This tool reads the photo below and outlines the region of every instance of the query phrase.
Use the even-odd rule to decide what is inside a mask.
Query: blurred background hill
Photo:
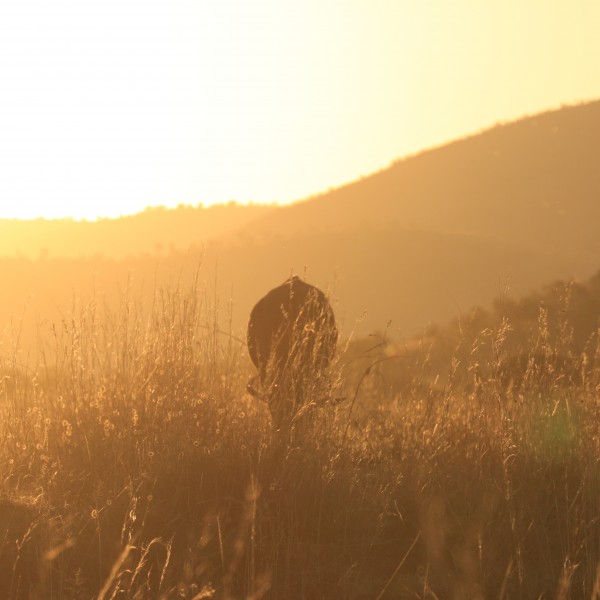
[[[600,217],[600,100],[545,113],[503,125],[396,162],[386,169],[316,198],[267,214],[251,226],[256,234],[321,230],[326,232],[362,229],[365,225],[394,227],[499,238],[508,242],[560,252],[567,249],[598,254],[600,243],[595,229]]]
[[[186,285],[197,275],[210,289],[214,288],[223,305],[232,298],[232,315],[223,307],[223,320],[230,321],[235,331],[242,331],[253,303],[293,271],[330,292],[345,334],[363,335],[386,329],[401,340],[425,332],[431,323],[444,323],[460,317],[476,305],[489,306],[499,296],[519,298],[555,280],[586,280],[600,268],[600,242],[596,231],[600,222],[600,105],[598,101],[524,118],[398,161],[386,169],[340,188],[286,207],[229,205],[209,208],[150,209],[139,215],[95,222],[57,221],[0,221],[0,277],[5,283],[0,302],[3,323],[17,322],[25,309],[27,319],[44,324],[66,315],[74,289],[84,298],[93,296],[113,303],[126,292],[150,299],[162,283]]]
[[[150,208],[140,213],[115,219],[106,218],[93,221],[66,219],[38,219],[32,220],[0,219],[0,257],[47,258],[80,258],[100,256],[113,259],[124,259],[148,254],[159,255],[179,250],[187,250],[190,246],[200,244],[227,234],[273,210],[273,206],[257,205],[241,205],[232,203],[207,207],[182,205],[174,209],[159,207]]]

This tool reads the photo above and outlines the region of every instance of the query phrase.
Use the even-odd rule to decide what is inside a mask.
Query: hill
[[[384,226],[498,237],[507,241],[559,251],[566,249],[597,253],[600,249],[596,226],[600,219],[600,100],[541,114],[503,125],[396,162],[389,168],[325,194],[265,215],[251,225],[253,235],[267,235],[276,232],[288,235],[317,229],[327,232],[360,229],[367,224],[373,227]]]
[[[163,255],[176,250],[186,250],[193,245],[200,245],[236,230],[259,217],[273,210],[273,206],[259,205],[243,206],[233,203],[208,207],[198,206],[180,206],[174,209],[154,207],[137,214],[113,219],[106,218],[95,221],[76,221],[72,219],[47,220],[43,219],[30,220],[0,219],[0,257],[53,258],[74,258],[100,256],[116,259],[140,256],[144,254]]]
[[[499,296],[491,306],[476,306],[460,317],[449,322],[431,326],[422,337],[397,344],[392,336],[383,335],[355,340],[350,344],[344,360],[349,366],[348,371],[356,376],[357,366],[361,366],[363,374],[370,365],[375,365],[383,387],[387,392],[404,396],[421,392],[434,393],[460,381],[463,387],[474,394],[480,385],[497,386],[499,393],[511,393],[525,397],[547,397],[566,388],[589,384],[592,395],[599,393],[597,384],[590,380],[589,374],[600,366],[600,270],[585,282],[555,281],[517,300]]]
[[[424,232],[373,229],[356,232],[323,233],[297,236],[292,243],[283,237],[260,241],[247,240],[239,245],[211,243],[203,250],[175,252],[163,257],[142,256],[124,261],[98,257],[30,260],[25,258],[0,258],[0,277],[11,283],[0,297],[0,309],[6,336],[9,340],[20,334],[20,345],[26,349],[38,336],[47,337],[54,323],[68,322],[77,316],[81,301],[93,300],[99,307],[131,303],[141,319],[163,286],[188,288],[197,277],[219,309],[219,328],[243,338],[247,319],[253,304],[271,288],[295,272],[305,277],[329,292],[344,337],[386,330],[397,340],[422,334],[430,323],[442,323],[468,312],[472,305],[489,305],[507,286],[501,274],[509,272],[512,294],[518,296],[555,278],[552,274],[569,272],[577,258],[517,247],[501,241],[472,236]]]
[[[50,323],[69,304],[74,288],[116,302],[124,289],[150,300],[155,289],[165,282],[189,283],[201,263],[200,276],[225,304],[231,298],[231,313],[222,317],[239,333],[243,332],[251,306],[267,291],[295,272],[331,292],[345,335],[362,335],[388,329],[397,340],[421,334],[430,323],[443,323],[467,313],[472,305],[488,306],[501,294],[518,298],[553,280],[586,279],[600,268],[600,245],[596,231],[600,216],[600,101],[519,120],[398,162],[386,170],[319,197],[286,207],[223,207],[149,211],[133,217],[96,223],[46,222],[40,231],[56,228],[52,236],[28,237],[23,247],[48,249],[37,262],[24,257],[0,259],[0,278],[8,284],[0,300],[3,324],[21,314],[26,303],[30,317]],[[21,225],[7,228],[14,239]]]
[[[273,211],[240,230],[220,251],[220,265],[226,271],[231,264],[231,278],[241,261],[255,278],[276,284],[293,268],[324,284],[336,280],[335,291],[349,330],[366,310],[358,328],[359,334],[384,328],[390,320],[392,329],[404,337],[422,332],[428,322],[442,322],[460,315],[474,305],[489,305],[498,294],[526,295],[547,282],[559,279],[586,279],[600,267],[600,241],[596,233],[600,217],[600,101],[545,113],[504,125],[397,162],[388,169],[315,198]]]

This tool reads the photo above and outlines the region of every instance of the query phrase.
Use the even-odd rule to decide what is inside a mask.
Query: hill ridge
[[[521,297],[548,282],[563,279],[585,279],[600,269],[600,237],[596,234],[600,216],[600,101],[524,119],[407,159],[378,174],[313,200],[284,207],[230,208],[240,221],[228,223],[222,236],[206,221],[202,226],[210,237],[204,237],[190,214],[202,219],[210,213],[181,210],[183,225],[172,219],[180,214],[166,211],[155,223],[159,233],[181,244],[152,252],[156,238],[141,236],[146,249],[125,259],[99,257],[59,260],[52,248],[45,260],[27,261],[17,258],[0,260],[0,280],[10,282],[0,299],[0,316],[20,315],[31,297],[30,310],[41,321],[54,322],[49,307],[68,307],[74,287],[90,294],[101,293],[108,303],[116,303],[129,288],[130,272],[135,271],[134,286],[146,298],[165,281],[185,285],[192,275],[182,275],[182,264],[201,263],[200,281],[220,299],[232,299],[231,325],[237,333],[244,330],[250,309],[259,298],[294,272],[325,289],[331,289],[344,335],[383,331],[391,320],[394,333],[404,339],[424,331],[429,323],[442,323],[475,305],[486,306],[509,284],[511,297]],[[118,245],[107,235],[101,242],[109,249]],[[183,246],[190,239],[196,244],[191,251]]]
[[[574,243],[584,249],[599,250],[595,235],[582,236],[570,230],[568,238],[559,230],[571,225],[568,213],[574,209],[600,219],[600,206],[596,192],[600,187],[600,162],[594,163],[592,158],[600,156],[600,100],[527,117],[491,128],[393,162],[389,167],[330,191],[284,207],[277,211],[259,218],[242,230],[245,234],[260,235],[275,231],[291,234],[316,227],[326,231],[354,229],[369,221],[379,224],[394,222],[406,227],[472,233],[489,233],[517,241],[526,237],[527,229],[510,230],[512,215],[503,218],[502,214],[522,209],[528,219],[541,217],[549,230],[558,236],[557,243]],[[565,186],[581,184],[580,199],[574,207],[565,203]],[[488,220],[475,218],[479,200],[483,200],[490,214]],[[435,184],[442,172],[447,190]],[[543,189],[542,177],[549,177],[552,184]],[[446,192],[447,202],[434,201]],[[561,185],[556,183],[559,175],[566,178]],[[468,168],[473,163],[479,166],[478,172]],[[514,158],[505,155],[510,151],[516,152]],[[532,240],[532,246],[545,240]],[[596,185],[585,188],[591,181]]]

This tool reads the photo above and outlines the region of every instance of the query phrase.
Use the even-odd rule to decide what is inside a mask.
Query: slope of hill
[[[23,330],[22,343],[26,348],[39,332],[49,331],[52,324],[73,318],[72,299],[79,296],[113,307],[127,299],[142,309],[155,300],[155,292],[163,284],[187,287],[193,283],[199,265],[198,281],[210,292],[203,302],[218,297],[221,308],[221,329],[228,330],[231,324],[236,335],[243,338],[248,316],[253,304],[269,290],[295,272],[329,292],[344,337],[354,334],[361,336],[387,329],[394,339],[404,339],[423,333],[429,324],[445,322],[468,312],[472,305],[488,305],[509,286],[512,294],[518,297],[548,281],[567,276],[576,257],[524,248],[483,237],[390,229],[365,229],[360,232],[319,233],[295,236],[293,243],[281,236],[264,241],[249,241],[236,245],[209,244],[206,248],[159,257],[147,256],[125,261],[102,258],[33,260],[13,258],[0,259],[0,279],[11,282],[0,296],[0,313],[7,338],[14,338],[15,331]]]
[[[265,215],[247,229],[254,235],[264,235],[276,232],[289,234],[319,229],[325,232],[350,230],[363,227],[367,223],[373,226],[394,224],[405,228],[496,236],[506,240],[559,251],[566,248],[597,253],[600,249],[597,225],[600,221],[600,100],[522,119],[405,159],[380,172],[323,195]]]
[[[242,206],[231,202],[230,204],[205,207],[180,206],[175,209],[151,208],[137,214],[116,219],[102,219],[95,222],[68,219],[50,220],[41,219],[27,220],[0,219],[0,256],[21,256],[31,258],[45,257],[70,258],[87,257],[100,255],[111,258],[122,258],[144,254],[164,254],[174,250],[185,250],[192,245],[200,245],[233,231],[276,208],[263,205]]]
[[[53,224],[65,245],[48,243],[48,258],[34,262],[17,258],[0,260],[0,280],[10,282],[0,297],[0,314],[5,325],[10,315],[19,315],[28,301],[31,315],[46,322],[52,319],[50,308],[64,310],[74,288],[104,294],[113,302],[116,290],[125,289],[132,272],[139,293],[150,299],[156,282],[175,280],[183,283],[191,281],[190,265],[203,263],[200,275],[224,302],[233,297],[233,329],[242,333],[251,306],[268,290],[295,272],[331,292],[345,333],[362,335],[389,327],[397,339],[422,333],[430,322],[444,322],[467,312],[474,305],[486,306],[508,289],[514,298],[527,294],[552,280],[586,279],[600,268],[600,242],[596,232],[600,216],[600,101],[533,117],[406,159],[382,172],[318,198],[287,207],[228,207],[155,211],[116,221],[81,224],[71,223]],[[56,258],[102,253],[107,256],[73,260]],[[29,239],[30,247],[40,247],[44,238]],[[161,243],[168,251],[158,252]]]
[[[246,242],[237,246],[209,246],[204,256],[206,268],[218,264],[218,279],[224,296],[232,290],[237,310],[241,310],[243,318],[261,294],[282,281],[293,271],[330,290],[336,301],[336,311],[346,334],[355,330],[360,335],[390,327],[398,336],[407,337],[420,333],[432,322],[444,322],[467,312],[474,305],[488,305],[498,296],[508,291],[514,297],[519,297],[552,280],[570,277],[581,256],[575,254],[521,246],[496,239],[473,235],[403,230],[392,228],[365,228],[360,231],[298,235],[291,239],[281,236],[253,243]],[[597,269],[597,261],[591,259],[584,265],[590,273]]]

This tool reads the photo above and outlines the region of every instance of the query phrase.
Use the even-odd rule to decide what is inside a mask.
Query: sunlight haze
[[[383,168],[396,159],[508,120],[600,96],[600,4],[596,0],[508,2],[406,2],[402,0],[288,1],[103,0],[9,1],[0,5],[0,217],[57,217],[92,218],[134,213],[152,205],[209,204],[227,202],[286,203],[325,191]]]

